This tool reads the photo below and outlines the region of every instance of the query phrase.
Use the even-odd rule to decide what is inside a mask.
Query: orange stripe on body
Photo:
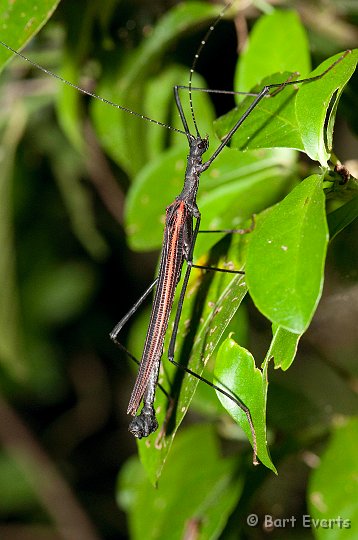
[[[180,201],[175,212],[174,222],[171,228],[167,223],[164,236],[168,235],[168,240],[167,251],[163,245],[160,274],[153,304],[151,316],[139,370],[128,407],[128,413],[135,415],[137,411],[146,388],[154,365],[156,361],[161,355],[169,317],[173,302],[175,293],[176,279],[178,273],[178,269],[183,263],[183,254],[177,251],[183,247],[179,245],[180,241],[180,235],[183,231],[184,224],[187,217],[187,210],[183,201]]]

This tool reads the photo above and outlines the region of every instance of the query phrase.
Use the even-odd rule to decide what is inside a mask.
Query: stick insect
[[[241,401],[225,390],[184,366],[174,361],[174,351],[185,294],[192,268],[222,272],[241,273],[237,271],[198,265],[193,263],[193,254],[197,236],[200,231],[201,214],[196,201],[200,175],[207,170],[222,151],[245,120],[260,102],[267,97],[272,97],[288,85],[310,82],[320,79],[338,63],[343,57],[339,59],[318,76],[296,80],[287,80],[281,83],[265,86],[256,94],[251,94],[255,98],[246,111],[226,135],[210,157],[203,162],[203,155],[209,148],[208,138],[200,135],[195,116],[192,100],[192,90],[200,90],[192,87],[192,76],[201,51],[211,33],[225,12],[233,3],[229,3],[225,8],[208,31],[197,52],[190,73],[188,86],[174,86],[175,101],[189,145],[189,149],[183,189],[173,202],[167,207],[163,241],[158,276],[126,316],[115,326],[110,335],[114,342],[119,345],[118,335],[129,318],[156,286],[150,319],[138,373],[128,406],[127,413],[135,417],[129,425],[129,431],[138,438],[146,437],[157,430],[158,426],[154,408],[154,402],[165,335],[167,331],[169,316],[173,306],[175,290],[180,279],[184,260],[187,264],[168,350],[168,358],[171,363],[202,381],[232,400],[245,414],[252,434],[254,455],[254,463],[257,463],[257,446],[255,430],[249,409]],[[195,134],[190,133],[179,95],[179,89],[189,90],[190,109],[195,130]],[[227,232],[244,233],[248,230],[233,230]],[[140,414],[136,414],[143,400],[143,405]],[[223,232],[225,231],[202,231],[206,232]],[[218,90],[207,90],[213,92],[221,92]],[[192,225],[195,217],[195,227]]]
[[[209,159],[203,162],[203,156],[209,147],[208,138],[200,135],[195,116],[192,101],[192,91],[197,89],[192,87],[192,75],[195,69],[197,60],[210,34],[227,9],[232,5],[231,1],[225,7],[200,44],[190,74],[188,86],[175,86],[174,91],[175,100],[184,130],[178,130],[84,90],[33,62],[31,64],[82,92],[131,114],[166,128],[175,130],[186,136],[189,146],[189,152],[183,190],[167,209],[159,275],[131,310],[115,327],[111,333],[111,337],[119,346],[118,335],[121,329],[138,307],[156,286],[151,316],[139,370],[128,408],[128,413],[135,416],[128,429],[138,438],[147,437],[159,427],[153,406],[165,334],[167,330],[169,316],[173,305],[175,290],[180,278],[184,261],[188,262],[180,295],[168,352],[170,362],[222,393],[244,411],[252,433],[255,462],[257,452],[255,431],[250,412],[246,405],[228,392],[189,369],[177,363],[174,359],[174,348],[185,294],[190,274],[192,268],[234,273],[239,271],[195,265],[193,261],[193,254],[196,240],[199,232],[201,216],[196,201],[200,175],[207,170],[222,151],[242,124],[262,99],[273,96],[289,85],[310,82],[320,79],[338,63],[343,57],[339,59],[322,73],[314,77],[296,80],[287,80],[281,83],[273,84],[263,87],[261,91],[255,94],[251,94],[254,98],[251,105],[222,140]],[[196,135],[191,134],[184,114],[179,92],[184,89],[189,90],[190,107]],[[140,414],[136,415],[143,399],[143,407]],[[16,53],[11,47],[1,42],[3,46]],[[209,91],[220,93],[219,89]],[[240,92],[228,92],[234,94]]]

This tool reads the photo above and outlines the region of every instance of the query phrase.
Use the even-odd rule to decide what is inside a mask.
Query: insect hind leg
[[[249,227],[240,229],[224,229],[212,230],[208,229],[206,230],[199,230],[198,233],[216,233],[233,234],[237,234],[244,235],[252,232],[255,228],[256,222],[256,217],[254,213],[251,218],[251,223]]]
[[[199,230],[198,233],[215,233],[234,234],[238,234],[242,235],[247,234],[253,231],[255,227],[255,215],[254,213],[251,219],[251,224],[249,227],[241,229],[231,229],[209,230]],[[192,263],[192,261],[188,261],[188,263],[192,268],[196,268],[205,270],[236,274],[245,274],[245,272],[240,270],[227,269],[202,265],[197,265]]]

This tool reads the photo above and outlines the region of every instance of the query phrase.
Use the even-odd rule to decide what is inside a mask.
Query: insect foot
[[[139,415],[134,418],[130,423],[128,429],[133,435],[139,439],[146,437],[157,430],[158,424],[153,407],[145,407],[145,405]]]

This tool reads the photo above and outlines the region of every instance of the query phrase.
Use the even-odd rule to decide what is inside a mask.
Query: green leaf
[[[210,169],[201,176],[198,198],[198,205],[202,215],[201,229],[206,230],[230,229],[240,227],[255,214],[277,201],[283,194],[291,182],[291,169],[294,162],[292,153],[287,151],[261,151],[257,154],[251,153],[244,154],[227,150],[220,155]],[[135,179],[128,194],[125,213],[126,228],[131,248],[139,250],[157,249],[161,244],[162,240],[166,206],[172,202],[182,189],[186,163],[187,145],[172,148],[144,167]],[[213,234],[201,234],[197,240],[195,256],[202,255],[217,241],[218,236]]]
[[[294,333],[302,333],[308,326],[314,313],[321,295],[325,257],[328,238],[325,214],[325,201],[322,185],[322,176],[312,175],[295,188],[287,197],[263,216],[252,233],[247,255],[246,273],[249,290],[255,304],[260,311],[274,323]]]
[[[274,96],[263,98],[240,127],[230,141],[229,146],[243,151],[251,149],[280,147],[304,150],[295,114],[295,101],[296,89],[292,86],[288,86]],[[246,112],[253,101],[254,97],[247,97],[239,106],[215,121],[216,134],[222,139]],[[265,85],[282,83],[290,78],[292,74],[288,72],[273,75],[262,80],[260,84],[253,88],[252,92],[260,92]]]
[[[260,461],[274,472],[276,471],[268,452],[266,437],[266,407],[268,383],[267,378],[267,366],[262,371],[255,366],[255,362],[250,352],[236,343],[232,338],[228,338],[221,346],[217,355],[214,374],[216,384],[237,397],[249,410],[256,434],[257,454]],[[232,401],[217,391],[218,398],[229,413],[242,428],[253,446],[253,438],[246,414]]]
[[[309,76],[310,77],[321,74],[335,62],[340,61],[319,80],[302,85],[297,93],[296,104],[296,115],[305,151],[310,158],[320,162],[322,166],[326,165],[332,150],[333,131],[335,116],[339,100],[345,86],[355,71],[358,59],[358,49],[344,54],[341,53],[328,59],[315,69]]]
[[[235,79],[235,89],[239,91],[248,91],[264,78],[276,72],[299,71],[301,75],[306,75],[310,69],[310,63],[309,46],[305,30],[296,12],[290,11],[275,10],[270,14],[260,17],[250,34],[247,48],[241,53],[237,68]]]
[[[292,11],[275,10],[271,14],[261,17],[255,25],[250,35],[247,47],[240,56],[235,77],[235,91],[260,91],[265,84],[279,83],[286,80],[292,71],[298,71],[305,76],[309,72],[310,66],[309,48],[305,31],[296,13]],[[295,92],[293,88],[287,88],[272,99],[266,99],[261,103],[244,123],[231,141],[230,146],[243,150],[257,148],[283,147],[299,149],[303,148],[295,121],[293,97]],[[232,128],[240,117],[247,109],[253,98],[246,98],[240,106],[218,120],[215,125],[218,134],[221,138]],[[238,103],[243,100],[238,95]],[[273,77],[274,72],[278,74]]]
[[[349,540],[358,538],[358,510],[356,502],[358,487],[358,471],[356,455],[356,450],[358,443],[358,418],[352,418],[336,427],[329,443],[321,458],[318,468],[313,471],[309,482],[308,497],[311,518],[317,520],[335,520],[341,518],[344,524],[334,523],[330,527],[322,521],[318,522],[317,526],[311,525],[314,530],[316,539],[329,540],[344,538]]]
[[[148,250],[157,248],[161,245],[165,220],[165,209],[181,191],[186,163],[187,143],[184,142],[182,146],[176,146],[149,163],[142,169],[131,186],[126,200],[125,215],[126,230],[131,248],[139,250]]]
[[[200,270],[193,271],[189,283],[180,322],[175,351],[175,360],[185,365],[198,374],[202,374],[205,366],[209,361],[222,336],[244,297],[247,291],[243,276],[213,272],[202,274]],[[140,458],[152,483],[156,483],[160,475],[177,430],[187,411],[194,393],[199,382],[198,379],[186,374],[169,363],[166,358],[176,307],[176,303],[173,309],[165,342],[159,381],[168,391],[173,398],[175,406],[172,408],[165,395],[161,391],[156,392],[155,406],[160,430],[144,440],[138,442]],[[209,266],[225,267],[225,261],[230,268],[241,269],[242,263],[239,257],[243,254],[245,240],[237,235],[227,253],[226,238],[213,250],[209,259],[198,261]],[[181,281],[177,288],[177,299],[181,286]]]
[[[351,223],[358,217],[358,196],[357,196],[327,215],[327,219],[330,237],[330,241],[340,232]]]
[[[297,350],[299,339],[300,341],[301,334],[291,332],[279,326],[277,328],[273,327],[273,337],[265,359],[265,361],[269,361],[272,357],[274,360],[275,368],[280,368],[284,371],[288,369],[294,360]]]
[[[295,85],[287,86],[276,94],[262,99],[229,142],[231,147],[243,150],[259,148],[285,147],[304,151],[313,159],[319,161],[324,167],[331,152],[332,135],[336,109],[344,87],[354,71],[357,61],[357,51],[353,51],[344,57],[338,55],[328,59],[307,77],[313,77],[317,74],[321,74],[339,58],[343,59],[320,79],[299,85],[297,90]],[[254,97],[247,97],[239,106],[220,118],[214,123],[218,137],[223,138],[238,121],[247,110],[253,101]],[[253,88],[252,92],[259,92],[266,85],[280,83],[291,79],[293,74],[284,73],[274,75],[261,81],[260,85]],[[335,95],[333,105],[331,101],[333,94]]]
[[[9,45],[16,50],[20,50],[43,26],[52,15],[60,0],[43,0],[35,2],[32,0],[17,0],[13,2],[2,1],[0,9],[1,31],[1,41]],[[0,45],[0,71],[13,53]]]
[[[233,151],[229,151],[219,156],[215,163],[203,177],[199,192],[198,201],[199,208],[202,214],[201,230],[215,230],[245,228],[251,226],[253,216],[279,200],[289,189],[293,182],[292,168],[295,161],[294,152],[277,149],[244,154]],[[194,256],[199,256],[208,251],[212,246],[217,235],[211,234],[199,234],[195,247]]]
[[[217,352],[220,348],[221,344],[227,339],[227,336],[234,335],[237,342],[244,344],[248,341],[249,323],[247,310],[245,304],[241,303],[240,307],[231,320],[218,344],[217,348],[213,353],[203,373],[204,378],[212,380]],[[212,388],[205,384],[199,384],[197,388],[191,404],[191,410],[200,414],[209,419],[214,420],[219,416],[223,417],[223,408]],[[237,426],[226,421],[226,418],[222,418],[220,434],[224,437],[229,438],[246,440],[246,435]]]
[[[212,426],[196,425],[179,434],[160,481],[159,489],[153,488],[146,478],[137,460],[132,459],[123,467],[118,484],[119,489],[118,496],[119,504],[128,514],[131,539],[135,540],[164,538],[168,540],[182,540],[192,530],[197,531],[196,538],[203,540],[215,539],[219,537],[236,503],[242,489],[242,480],[237,475],[237,458],[223,458],[219,452],[218,445]]]

